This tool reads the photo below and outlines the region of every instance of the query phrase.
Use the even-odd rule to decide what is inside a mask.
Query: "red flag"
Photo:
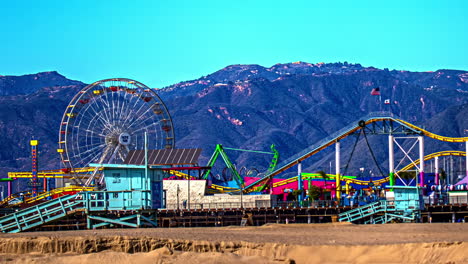
[[[372,88],[371,95],[380,95],[380,88],[378,87],[373,89]]]

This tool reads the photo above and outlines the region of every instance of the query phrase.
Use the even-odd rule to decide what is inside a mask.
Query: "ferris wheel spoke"
[[[77,150],[81,150],[84,149],[86,151],[90,149],[90,148],[94,148],[96,146],[101,146],[106,144],[104,142],[104,144],[101,142],[96,142],[98,143],[91,144],[85,145],[87,146],[78,147]]]
[[[119,150],[119,146],[116,146],[112,154],[112,155],[109,160],[108,163],[112,163],[114,160],[116,155]]]
[[[147,136],[154,135],[158,135],[158,131],[157,129],[153,129],[149,128],[151,129],[147,129],[143,132],[145,132],[149,135]],[[139,132],[143,129],[139,129],[138,132]]]
[[[94,104],[92,104],[88,107],[95,113],[91,115],[93,117],[89,120],[97,119],[95,120],[99,120],[104,127],[109,123],[107,116],[106,117],[105,113],[106,112],[102,113],[104,111],[97,109],[96,109]]]
[[[103,116],[105,116],[104,120],[106,121],[107,126],[111,126],[110,116],[107,114],[107,110],[106,112],[104,108],[101,112],[103,112]],[[104,100],[103,99],[104,96],[99,96],[98,98],[107,109],[111,108],[109,102]],[[107,100],[107,93],[105,93],[106,100]]]
[[[96,115],[100,112],[99,109],[98,104],[100,103],[95,99],[93,100],[87,104],[87,109],[89,109],[93,110]],[[105,119],[103,119],[104,123],[108,121]]]
[[[75,148],[75,151],[79,152],[78,154],[75,154],[75,156],[82,156],[87,158],[90,152],[92,156],[92,154],[93,152],[98,151],[106,146],[106,144],[98,144],[92,147],[93,148],[88,148],[82,152],[80,152],[79,153],[80,148]]]
[[[107,145],[105,144],[101,144],[97,146],[89,149],[85,151],[80,153],[82,155],[89,153],[91,153],[92,156],[92,152],[93,152],[101,148],[103,148]],[[78,155],[80,154],[76,155],[74,156],[80,156]],[[85,156],[87,158],[88,156],[89,155]],[[79,150],[79,148],[76,149]]]
[[[105,131],[103,126],[102,125],[101,127],[102,123],[98,123],[97,119],[92,118],[87,124],[87,127],[82,127],[80,126],[75,129],[78,131],[83,130],[81,131],[86,131],[89,133],[85,133],[85,136],[89,137],[98,138],[102,139],[104,137],[105,139],[105,135],[102,133]]]
[[[117,109],[117,113],[118,119],[121,125],[123,122],[122,123],[123,117],[123,111],[128,107],[126,106],[127,98],[128,94],[126,93],[122,93],[124,94],[120,94],[119,97],[122,100],[119,100],[118,108]]]
[[[150,109],[151,111],[151,108],[148,108],[145,112],[139,115],[139,117],[141,117],[145,115],[149,112]],[[138,117],[137,119],[133,120],[128,127],[132,127],[135,123],[136,122],[138,121]]]
[[[89,145],[84,144],[84,146],[80,146],[80,144],[77,144],[76,150],[79,154],[76,155],[82,158],[81,159],[83,164],[83,165],[87,166],[90,161],[94,160],[95,157],[91,159],[90,159],[93,155],[95,156],[99,156],[102,152],[102,150],[106,148],[107,144],[102,142],[102,137],[101,137],[99,142],[92,144],[87,144]],[[83,148],[84,150],[85,151],[81,152],[80,152]],[[84,157],[83,154],[87,154]]]
[[[95,146],[106,144],[101,141],[103,140],[96,141],[89,143],[91,141],[80,140],[80,141],[77,146],[77,149],[81,150],[85,149],[89,149]]]
[[[124,123],[126,126],[127,122],[131,122],[130,117],[135,116],[140,116],[139,113],[140,111],[146,104],[139,99],[139,96],[133,96],[133,98],[135,102],[131,108],[128,109],[131,111],[127,112],[127,117],[124,122]],[[140,106],[137,108],[137,105],[140,104]],[[133,109],[136,109],[136,111]]]
[[[119,99],[117,102],[117,104],[115,110],[116,119],[121,127],[123,124],[123,112],[125,105],[125,98],[121,95],[119,95]]]
[[[93,124],[93,127],[99,126],[103,126],[105,122],[105,121],[100,119],[93,108],[86,108],[88,109],[84,109],[83,108],[81,116],[80,114],[78,115],[80,118],[78,123],[75,123],[72,125],[80,127],[85,126],[85,124],[87,124],[87,128],[90,128],[90,125]]]
[[[123,97],[123,98],[119,113],[119,119],[120,117],[119,121],[120,120],[123,126],[124,122],[124,118],[127,118],[127,116],[124,116],[124,112],[127,108],[128,109],[127,105],[128,104],[124,103],[128,101],[127,96],[128,98],[128,93],[125,93]]]
[[[90,162],[88,163],[96,162],[100,164],[103,164],[104,162],[104,158],[108,155],[107,148],[100,152],[99,152],[94,155],[89,156],[85,161]]]
[[[123,122],[122,121],[123,125],[125,125],[127,121],[131,116],[131,112],[133,112],[133,109],[136,109],[138,102],[139,101],[133,93],[131,96],[130,94],[129,105],[130,105],[130,101],[134,101],[134,103],[131,107],[129,106],[127,109],[126,116]]]
[[[86,136],[87,135],[88,137],[88,133],[93,135],[97,135],[96,136],[92,136],[92,137],[99,138],[105,138],[105,135],[92,130],[79,127],[76,127],[77,130],[87,132]]]
[[[119,92],[116,96],[117,99],[114,101],[116,102],[114,111],[113,111],[115,115],[115,121],[120,124],[120,120],[121,118],[120,113],[121,105],[123,100],[121,92]]]
[[[114,96],[116,92],[109,92],[107,98],[109,101],[109,97],[111,97],[109,102],[111,106],[110,107],[110,114],[111,120],[113,127],[115,124],[115,106],[114,102],[115,102]],[[115,84],[113,81],[113,85],[115,86]],[[109,95],[110,93],[110,96]]]
[[[123,153],[125,152],[121,149],[118,151],[118,155],[122,162],[123,160],[124,162],[126,155],[127,157],[128,151],[127,153]]]
[[[140,114],[140,110],[142,110],[144,106],[146,106],[148,105],[140,100],[141,99],[135,98],[136,99],[135,102],[136,100],[134,107],[135,105],[134,109],[139,102],[140,104],[140,108],[139,106],[138,110],[134,111],[134,115],[137,116],[141,116],[145,114],[150,110],[151,110],[151,107],[148,108],[145,112]]]
[[[106,147],[103,153],[102,154],[100,153],[93,158],[97,158],[100,154],[101,156],[98,161],[99,164],[103,164],[105,160],[105,159],[109,153],[111,149],[110,147]]]
[[[133,110],[130,110],[127,115],[128,117],[125,121],[125,123],[124,123],[127,128],[131,128],[133,124],[137,119],[138,119],[142,117],[138,114],[139,113]]]
[[[134,134],[138,132],[143,130],[147,130],[148,127],[149,129],[149,127],[157,125],[157,123],[152,123],[150,124],[149,124],[143,127],[141,127],[137,129],[132,131],[133,134],[134,132]]]
[[[126,116],[122,123],[124,125],[122,126],[128,127],[129,122],[131,122],[131,117],[132,117],[136,116],[136,112],[130,108],[126,111],[125,116]]]
[[[134,127],[138,129],[134,131],[138,131],[147,128],[148,126],[152,126],[152,125],[156,127],[160,127],[161,125],[161,121],[159,120],[154,120],[151,116],[144,119],[137,123],[132,125],[132,127]]]
[[[90,106],[88,108],[94,111],[94,115],[91,115],[94,117],[91,120],[95,118],[96,116],[97,120],[101,121],[101,122],[103,126],[104,127],[108,126],[109,122],[108,118],[105,115],[105,111],[98,111],[98,110],[94,108],[94,104],[90,104]],[[104,114],[101,113],[104,112]]]
[[[114,111],[113,98],[112,99],[109,97],[113,97],[113,91],[112,93],[107,92],[109,93],[106,93],[105,99],[108,105],[108,110],[103,112],[106,114],[108,121],[108,126],[110,127],[114,127],[115,125],[115,118],[113,113]]]

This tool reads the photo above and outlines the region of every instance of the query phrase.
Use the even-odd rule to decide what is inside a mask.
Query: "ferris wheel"
[[[64,113],[59,132],[59,152],[65,168],[73,169],[87,167],[91,163],[122,163],[130,150],[141,150],[145,148],[145,133],[146,133],[148,149],[174,148],[175,142],[173,126],[171,117],[164,103],[154,90],[137,81],[120,78],[115,78],[98,81],[85,87],[71,100]]]

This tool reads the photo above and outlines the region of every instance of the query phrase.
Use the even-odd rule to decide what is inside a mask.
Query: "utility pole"
[[[392,134],[390,134],[388,138],[389,146],[389,184],[390,186],[394,186],[395,184],[394,161],[394,138]]]
[[[187,207],[189,211],[190,209],[190,178],[191,178],[190,174],[190,170],[188,170],[188,189],[187,196],[188,194]]]
[[[240,191],[241,205],[241,209],[243,209],[243,189],[241,185],[240,187]]]
[[[339,203],[341,200],[341,188],[340,161],[340,142],[338,141],[336,141],[335,146],[335,168],[336,174],[335,178],[336,192],[336,199]]]
[[[298,189],[300,192],[300,194],[298,196],[298,204],[301,205],[302,201],[302,196],[303,198],[302,191],[303,193],[302,178],[302,164],[299,160],[298,165],[298,179],[297,177],[298,185]]]
[[[420,162],[419,173],[419,178],[420,186],[423,187],[424,187],[425,178],[424,177],[425,166],[424,161],[424,138],[423,136],[419,136],[418,138],[419,144],[419,158]]]
[[[176,189],[177,193],[177,210],[179,210],[179,195],[180,191],[179,184],[177,184],[177,191]]]

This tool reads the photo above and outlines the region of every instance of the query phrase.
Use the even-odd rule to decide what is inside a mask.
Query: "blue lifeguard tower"
[[[338,215],[338,220],[351,222],[362,221],[367,224],[387,223],[394,220],[397,221],[419,221],[421,216],[421,210],[424,210],[424,202],[421,188],[412,186],[391,186],[390,190],[386,192],[386,198],[360,207],[349,210]]]
[[[163,179],[168,177],[168,168],[172,168],[177,169],[177,166],[196,165],[202,149],[161,149],[159,150],[150,150],[145,154],[145,150],[131,150],[122,164],[90,164],[91,167],[98,167],[102,168],[103,177],[106,188],[105,195],[106,202],[104,205],[106,210],[135,210],[158,209],[165,207],[165,197],[163,189]]]
[[[102,178],[105,184],[105,191],[85,192],[83,197],[88,213],[88,228],[93,228],[105,225],[116,224],[131,226],[140,226],[139,221],[144,220],[152,225],[156,226],[155,218],[149,218],[144,216],[143,212],[149,213],[153,213],[158,209],[165,208],[165,194],[163,188],[163,179],[168,178],[170,169],[187,168],[182,166],[192,166],[198,164],[198,158],[201,153],[201,149],[162,149],[158,150],[148,150],[146,154],[144,150],[131,150],[122,164],[99,164],[93,163],[89,165],[92,167],[99,167],[102,171]],[[101,213],[99,212],[116,211],[127,213],[127,216],[116,219],[112,219],[98,215],[93,215],[92,212]],[[133,223],[137,218],[137,224]],[[94,224],[97,221],[101,223]]]

